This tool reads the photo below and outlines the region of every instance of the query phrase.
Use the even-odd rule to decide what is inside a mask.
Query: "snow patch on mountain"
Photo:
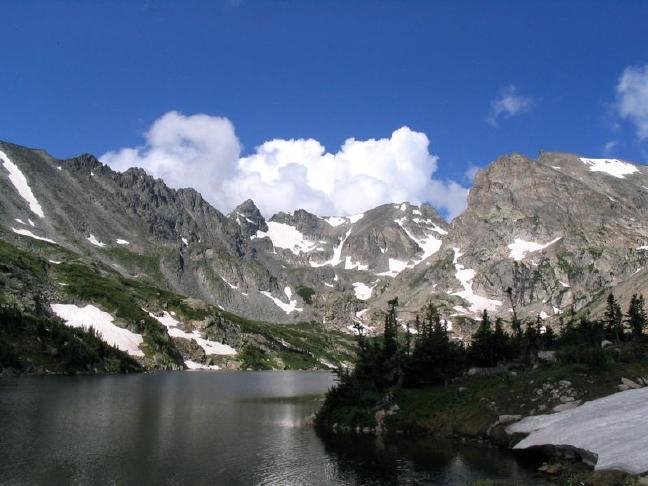
[[[514,449],[527,449],[532,447],[550,445],[575,448],[588,451],[597,456],[595,470],[614,469],[621,470],[636,474],[648,473],[648,454],[646,454],[646,437],[648,433],[648,388],[640,388],[620,392],[595,400],[587,402],[575,408],[557,413],[527,417],[507,427],[507,433],[525,433],[529,435],[514,446]]]
[[[371,287],[362,282],[354,282],[352,285],[354,289],[355,297],[361,300],[367,300],[371,297],[373,289],[375,285]]]
[[[128,245],[130,244],[129,241],[122,239],[117,239],[116,242],[119,245]]]
[[[324,266],[329,265],[334,267],[338,265],[342,260],[341,256],[343,247],[346,241],[352,232],[350,228],[345,235],[340,241],[338,245],[334,249],[333,254],[330,260],[321,263],[310,260],[309,263],[311,267],[320,267]]]
[[[342,217],[328,217],[323,219],[331,226],[336,227],[346,223],[348,221],[346,218]]]
[[[34,234],[30,231],[25,229],[21,229],[11,228],[14,233],[24,236],[26,236],[39,240],[54,244],[58,244],[56,242],[48,238],[42,237],[40,237]]]
[[[364,213],[357,213],[359,214],[352,215],[348,217],[349,220],[352,225],[364,217]]]
[[[261,291],[260,293],[271,299],[275,304],[276,306],[280,308],[287,314],[294,312],[302,312],[304,308],[297,307],[297,300],[291,300],[292,294],[290,287],[285,287],[284,292],[288,298],[288,303],[285,303],[281,300],[273,296],[270,292],[266,291]]]
[[[92,234],[90,234],[86,239],[92,244],[99,247],[104,247],[105,245],[104,243],[100,241]]]
[[[416,258],[406,261],[390,258],[388,260],[388,270],[377,274],[377,275],[395,277],[404,270],[408,268],[412,268],[437,252],[440,248],[442,244],[441,240],[430,234],[421,238],[417,237],[405,227],[404,222],[407,221],[407,216],[394,220],[406,234],[423,252],[423,253]],[[448,233],[434,225],[434,228],[429,228],[430,231]]]
[[[579,158],[583,163],[589,166],[589,170],[593,172],[604,172],[614,177],[623,179],[627,175],[639,172],[639,170],[635,165],[615,159],[601,159]]]
[[[40,204],[34,195],[28,183],[27,179],[17,165],[10,160],[6,153],[0,150],[0,157],[6,170],[9,172],[9,180],[14,186],[18,193],[28,204],[31,211],[43,219],[44,213]]]
[[[455,276],[464,289],[450,294],[458,296],[470,303],[469,309],[473,314],[478,314],[484,310],[490,311],[494,311],[503,304],[501,301],[474,294],[472,287],[474,278],[476,275],[475,269],[466,269],[463,265],[458,263],[458,260],[462,255],[459,248],[453,248],[454,254],[453,262],[456,272]]]
[[[395,221],[405,232],[411,240],[412,240],[423,250],[423,254],[418,258],[412,266],[426,259],[438,251],[442,244],[442,240],[430,235],[420,238],[417,237],[406,228],[403,223],[404,218]]]
[[[231,288],[237,290],[238,288],[238,286],[233,284],[228,281],[223,277],[221,276],[220,278]]]
[[[515,238],[514,242],[508,245],[510,252],[509,257],[517,261],[521,261],[525,258],[527,253],[533,253],[544,249],[560,240],[563,237],[558,237],[553,240],[545,244],[528,241],[519,238]]]
[[[143,351],[139,347],[143,342],[142,336],[127,329],[115,325],[112,315],[92,305],[87,305],[84,307],[79,307],[73,304],[52,304],[51,307],[54,313],[66,322],[64,323],[70,327],[85,328],[92,328],[96,330],[104,341],[133,356],[144,356]]]
[[[346,256],[345,259],[345,267],[344,265],[345,270],[351,270],[355,269],[361,271],[368,270],[368,265],[364,264],[360,262],[353,262],[351,256]]]
[[[268,237],[272,242],[274,247],[286,249],[290,250],[293,254],[298,255],[303,252],[306,253],[314,249],[316,244],[306,239],[304,235],[294,227],[287,224],[270,221],[267,223],[268,231],[264,232],[260,230],[251,238],[261,238]]]
[[[164,311],[160,317],[150,312],[148,314],[166,327],[169,336],[193,340],[204,350],[207,355],[231,355],[238,354],[236,350],[230,346],[225,344],[203,338],[198,331],[187,332],[177,326],[181,323],[166,311]],[[189,363],[185,363],[189,368]]]

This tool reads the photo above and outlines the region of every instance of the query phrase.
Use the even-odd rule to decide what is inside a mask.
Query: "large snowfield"
[[[598,457],[595,466],[595,470],[616,469],[636,474],[648,473],[648,387],[624,391],[585,403],[575,408],[554,414],[531,416],[509,426],[506,432],[513,433],[529,433],[527,437],[514,446],[515,449],[526,449],[538,446],[550,445],[571,447],[590,452]]]

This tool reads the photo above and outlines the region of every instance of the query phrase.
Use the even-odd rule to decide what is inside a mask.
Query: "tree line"
[[[542,351],[553,350],[552,358],[569,363],[577,363],[590,368],[603,367],[612,360],[633,360],[645,353],[647,320],[643,295],[633,295],[625,315],[614,296],[610,293],[602,319],[592,319],[587,315],[577,318],[573,311],[567,318],[560,316],[557,329],[545,324],[539,315],[535,320],[520,321],[514,311],[508,327],[501,317],[493,320],[485,309],[479,324],[469,343],[451,338],[447,328],[447,321],[443,319],[437,307],[430,303],[403,332],[397,318],[398,299],[389,301],[382,336],[374,337],[365,336],[362,327],[358,325],[358,353],[354,368],[339,370],[338,393],[345,389],[358,388],[380,393],[394,388],[445,385],[472,367],[491,367],[513,363],[523,366],[535,363]]]

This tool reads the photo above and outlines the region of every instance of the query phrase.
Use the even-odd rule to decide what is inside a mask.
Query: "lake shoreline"
[[[357,406],[339,406],[327,409],[326,404],[319,410],[316,422],[317,429],[328,433],[381,436],[385,443],[403,436],[416,437],[429,437],[477,446],[485,449],[496,448],[517,453],[512,447],[528,434],[511,434],[506,430],[509,425],[529,416],[557,411],[618,392],[622,379],[646,376],[648,365],[635,363],[611,367],[593,374],[584,372],[576,367],[558,366],[544,366],[528,371],[507,372],[498,375],[463,377],[447,386],[397,390],[385,398],[377,395],[360,397],[365,402]],[[546,478],[563,479],[575,477],[588,479],[620,475],[632,484],[639,476],[623,472],[594,471],[586,464],[592,455],[572,448],[544,447],[524,452],[546,461],[540,471]]]

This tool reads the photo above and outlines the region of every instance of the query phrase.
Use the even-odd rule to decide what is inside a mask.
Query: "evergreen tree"
[[[495,322],[495,329],[492,338],[492,346],[494,354],[494,358],[496,362],[502,362],[511,359],[512,355],[511,345],[509,337],[504,330],[503,326],[503,322],[501,318],[497,318]]]
[[[422,331],[416,341],[414,349],[405,369],[405,385],[412,387],[424,385],[447,384],[449,380],[459,375],[464,369],[464,351],[462,346],[451,341],[448,336],[447,330],[436,307],[431,303],[426,307],[425,318],[421,325]]]
[[[470,360],[473,365],[480,366],[494,366],[497,364],[496,359],[492,345],[493,341],[493,331],[491,328],[491,321],[486,310],[483,310],[482,319],[478,328],[472,338],[472,342],[468,351]]]
[[[635,339],[640,339],[647,324],[647,319],[644,307],[644,298],[642,294],[638,296],[634,294],[631,299],[628,311],[626,315],[626,321],[631,329]]]
[[[384,357],[387,360],[395,356],[398,351],[398,326],[396,316],[396,308],[398,305],[398,299],[396,298],[388,301],[388,311],[385,317],[385,322],[383,339]]]
[[[616,301],[614,294],[610,293],[607,300],[607,304],[604,316],[606,327],[606,334],[618,344],[619,344],[623,337],[623,314],[620,306]]]

